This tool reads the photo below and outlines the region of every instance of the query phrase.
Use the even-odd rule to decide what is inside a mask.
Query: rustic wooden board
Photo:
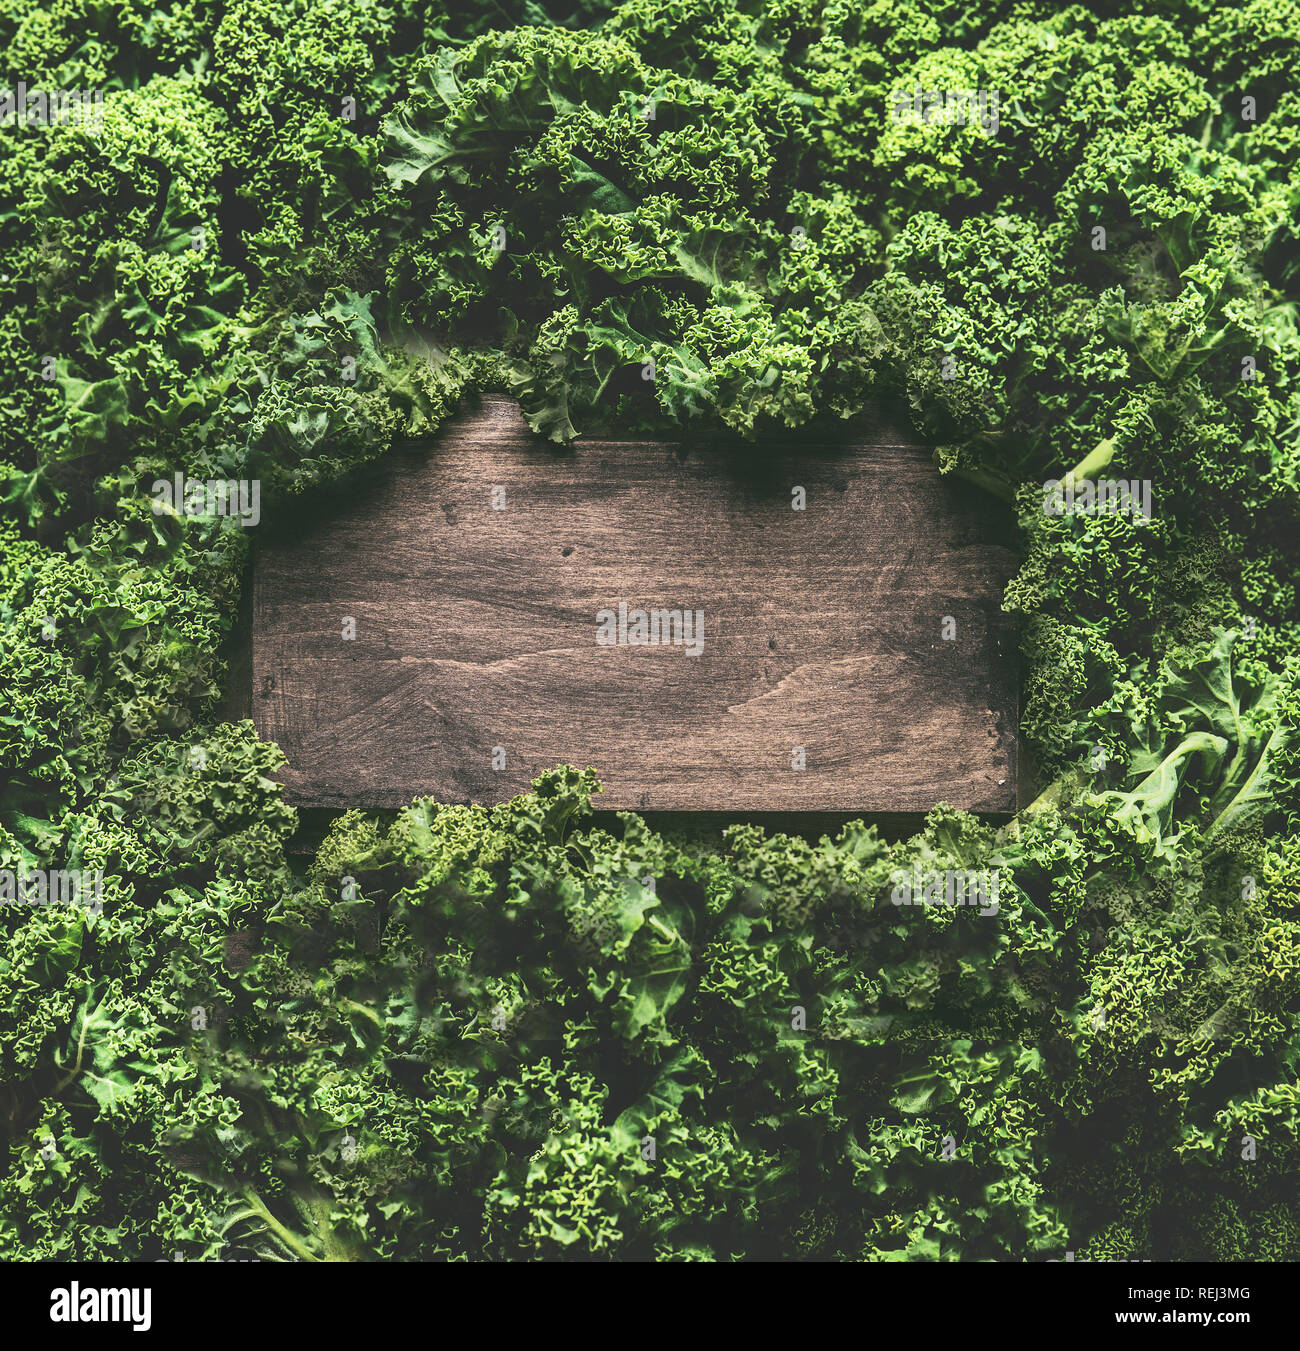
[[[1015,646],[999,600],[1013,566],[1006,519],[990,500],[937,474],[927,448],[875,427],[837,445],[791,443],[740,452],[632,441],[581,442],[564,452],[532,437],[512,400],[485,397],[481,409],[455,419],[423,454],[388,456],[345,508],[262,542],[254,569],[251,705],[258,731],[286,751],[286,797],[301,805],[395,807],[418,795],[493,804],[526,789],[537,772],[563,762],[597,769],[606,787],[596,806],[636,810],[922,812],[940,801],[989,813],[1015,810]],[[596,614],[620,604],[703,611],[703,651],[692,657],[683,646],[599,646]],[[793,487],[806,489],[806,509],[792,510]],[[493,488],[505,489],[504,509],[493,509]],[[355,639],[342,638],[345,618],[355,619]],[[945,615],[955,621],[955,638],[942,637]],[[495,748],[505,749],[505,769],[494,769]]]

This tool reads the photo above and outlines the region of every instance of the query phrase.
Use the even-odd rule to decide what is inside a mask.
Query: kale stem
[[[55,1090],[55,1095],[61,1094],[81,1073],[84,1050],[88,1026],[88,1013],[83,1009],[81,1028],[78,1041],[75,1062],[67,1075],[60,1080]]]
[[[321,1260],[272,1214],[251,1185],[246,1184],[242,1189],[243,1194],[259,1216],[285,1247],[305,1261],[316,1262]]]
[[[980,488],[1003,501],[1012,502],[1015,497],[1015,486],[1005,477],[992,471],[961,466],[957,466],[943,471],[947,475],[951,475]]]
[[[1116,441],[1113,436],[1103,439],[1067,476],[1067,480],[1087,479],[1108,466],[1113,458],[1116,448]]]

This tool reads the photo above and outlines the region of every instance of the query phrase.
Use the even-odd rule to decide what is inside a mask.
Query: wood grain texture
[[[595,767],[606,787],[597,807],[662,811],[919,813],[942,801],[985,813],[1015,810],[1015,642],[999,601],[1014,564],[1005,517],[974,489],[941,479],[926,448],[874,426],[837,445],[790,443],[724,451],[639,441],[580,442],[562,451],[532,437],[512,400],[485,397],[481,409],[457,417],[423,453],[387,456],[343,510],[278,533],[257,551],[252,618],[252,711],[259,732],[287,752],[286,797],[304,806],[398,807],[423,794],[445,801],[498,802],[526,789],[536,773],[560,763]],[[619,605],[703,611],[703,652],[693,657],[681,646],[599,646],[596,614]],[[806,489],[806,510],[791,509],[794,486]],[[493,770],[493,748],[505,748],[506,769]],[[505,489],[505,509],[492,509],[492,488]],[[342,639],[345,616],[356,620],[356,639]],[[941,637],[945,615],[956,621],[955,639]],[[791,768],[796,746],[805,747],[805,769]]]

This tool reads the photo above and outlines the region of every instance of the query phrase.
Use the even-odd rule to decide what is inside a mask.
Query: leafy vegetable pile
[[[239,0],[226,4],[2,0],[0,44],[27,89],[106,89],[102,127],[0,125],[0,347],[10,386],[0,423],[0,871],[103,870],[103,907],[0,906],[0,1256],[95,1258],[737,1257],[954,1258],[1300,1258],[1300,705],[1296,590],[1300,481],[1300,12],[1295,0],[1069,5],[921,0],[693,0],[462,5]],[[940,805],[906,842],[856,824],[816,843],[739,824],[719,833],[590,814],[591,778],[558,768],[525,797],[491,810],[417,802],[395,817],[341,816],[307,870],[285,850],[298,824],[271,779],[280,753],[218,711],[249,538],[233,519],[153,513],[154,478],[255,479],[279,508],[438,426],[464,395],[511,390],[543,434],[692,423],[747,434],[901,400],[942,466],[1018,503],[1023,566],[1005,595],[1024,632],[1023,740],[1045,789],[999,829]],[[890,904],[891,878],[911,867],[1000,870],[999,912]],[[1044,513],[1043,483],[1071,472],[1152,482],[1154,515]],[[999,91],[998,128],[895,117],[896,95],[915,90]]]

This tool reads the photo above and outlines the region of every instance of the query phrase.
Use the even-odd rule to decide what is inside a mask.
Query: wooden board
[[[635,810],[757,812],[922,812],[940,801],[986,813],[1015,810],[1015,641],[999,601],[1014,566],[1005,515],[971,488],[940,477],[927,448],[882,428],[855,429],[853,440],[832,445],[801,440],[738,451],[631,441],[582,442],[566,452],[532,437],[512,400],[485,397],[481,409],[457,417],[423,453],[387,456],[341,511],[269,532],[257,552],[252,613],[252,712],[260,734],[284,748],[286,797],[304,806],[397,807],[418,796],[493,804],[526,789],[537,772],[561,763],[595,767],[606,787],[595,806]],[[702,644],[601,645],[597,613],[626,607],[703,612]],[[795,487],[805,490],[805,509],[793,510]],[[673,627],[660,636],[696,639]]]

